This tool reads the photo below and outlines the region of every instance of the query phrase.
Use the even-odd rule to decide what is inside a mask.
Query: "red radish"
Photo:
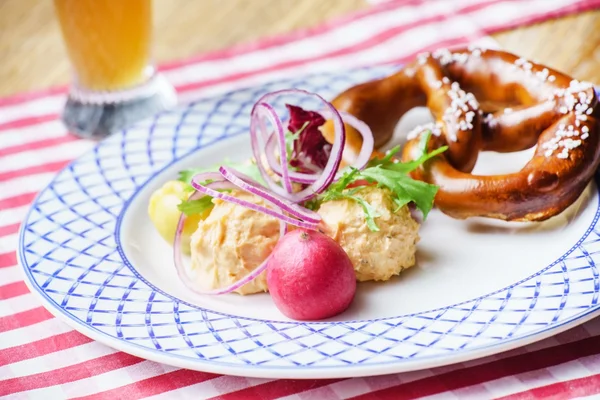
[[[338,315],[347,309],[354,297],[356,289],[356,279],[353,266],[347,254],[339,244],[328,236],[317,231],[301,229],[296,229],[286,234],[278,243],[274,249],[268,262],[267,271],[267,282],[270,293],[276,306],[285,316],[297,320],[318,320]]]

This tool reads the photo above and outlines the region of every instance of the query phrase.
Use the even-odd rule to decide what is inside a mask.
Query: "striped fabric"
[[[47,184],[53,175],[70,161],[93,147],[93,142],[75,138],[67,133],[57,118],[65,99],[65,87],[0,100],[0,397],[58,399],[64,398],[123,399],[151,398],[160,399],[214,398],[225,399],[317,399],[492,398],[509,398],[513,399],[585,397],[600,393],[600,321],[594,320],[555,337],[506,353],[458,365],[409,373],[363,378],[319,380],[274,380],[224,376],[180,369],[148,361],[117,351],[83,336],[52,316],[25,287],[15,256],[19,224],[35,194]],[[600,6],[599,0],[398,0],[378,2],[369,9],[316,28],[206,55],[180,63],[162,66],[165,75],[176,86],[182,102],[204,96],[214,95],[234,87],[252,85],[279,77],[335,68],[403,61],[419,52],[436,48],[474,42],[494,44],[486,35],[494,31],[589,9]]]

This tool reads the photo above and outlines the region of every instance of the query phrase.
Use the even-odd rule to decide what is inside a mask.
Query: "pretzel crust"
[[[403,162],[417,158],[420,135],[431,130],[430,150],[447,144],[448,150],[426,163],[411,174],[413,178],[439,185],[435,205],[447,215],[460,219],[477,216],[514,221],[542,221],[561,213],[579,197],[594,175],[600,161],[600,143],[598,99],[592,84],[578,81],[560,72],[503,51],[470,48],[452,51],[441,49],[431,54],[425,53],[393,75],[352,87],[335,98],[332,103],[338,109],[351,113],[369,125],[374,135],[376,148],[389,141],[400,118],[411,109],[418,106],[428,107],[436,123],[418,127],[410,133],[402,152]],[[486,176],[471,174],[480,151],[511,152],[528,149],[537,146],[531,160],[517,173]],[[346,125],[348,151],[357,152],[361,144],[360,134]],[[326,125],[323,133],[328,140],[332,140],[332,126]]]

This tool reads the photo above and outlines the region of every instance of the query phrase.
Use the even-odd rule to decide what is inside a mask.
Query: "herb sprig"
[[[392,199],[396,207],[395,212],[412,201],[421,212],[425,221],[432,208],[435,196],[438,190],[436,185],[412,179],[408,174],[432,158],[446,151],[447,145],[429,152],[427,146],[432,133],[429,131],[422,134],[419,145],[419,154],[415,160],[407,162],[398,162],[394,158],[400,150],[400,145],[390,149],[383,158],[373,158],[365,168],[361,170],[348,166],[341,174],[340,178],[315,198],[307,202],[303,205],[316,211],[322,203],[335,200],[348,199],[357,202],[363,210],[368,228],[372,231],[379,231],[376,220],[380,215],[377,209],[366,200],[360,196],[360,190],[368,186],[375,186],[389,189],[393,195]],[[211,196],[205,196],[199,199],[183,201],[178,205],[178,209],[188,216],[202,213],[214,207]],[[226,160],[225,164],[235,168],[259,182],[264,183],[258,167],[252,163],[234,163]],[[209,168],[189,169],[180,171],[179,180],[189,184],[189,191],[193,192],[191,181],[195,174],[219,170],[217,165]],[[286,145],[288,149],[288,155],[292,153],[294,143],[308,124],[304,124],[296,133],[286,132]]]
[[[260,183],[265,183],[256,164],[246,162],[242,163],[230,162],[232,161],[226,159],[224,162],[215,166],[204,168],[186,169],[179,172],[178,180],[187,183],[186,191],[190,193],[194,192],[191,182],[194,176],[200,173],[209,172],[216,172],[222,164],[232,167]],[[203,213],[214,206],[212,202],[212,197],[207,195],[199,199],[193,200],[186,200],[178,204],[178,209],[187,216]]]
[[[178,209],[187,216],[202,214],[210,209],[214,208],[213,198],[209,196],[205,196],[196,200],[189,200],[181,202],[178,206]]]
[[[258,168],[255,163],[236,163],[226,159],[223,163],[211,167],[203,168],[196,168],[180,170],[178,180],[184,182],[188,185],[185,190],[191,193],[194,191],[191,182],[194,176],[200,173],[217,171],[221,165],[226,165],[248,176],[258,182],[264,185],[265,183]],[[205,196],[199,199],[182,201],[178,206],[178,209],[187,216],[203,213],[214,206],[211,196]],[[295,133],[288,130],[285,134],[285,141],[288,157],[288,164],[294,155],[294,143],[300,139],[300,136],[311,121],[305,121],[301,127]],[[297,168],[290,165],[288,167],[291,171]]]
[[[298,131],[294,132],[287,130],[285,134],[285,141],[287,154],[288,162],[292,159],[294,151],[294,143],[300,139],[300,136],[309,124],[309,121],[306,121]]]
[[[412,179],[408,174],[430,159],[440,154],[446,150],[447,146],[441,147],[431,152],[427,152],[427,144],[432,133],[428,131],[422,135],[419,145],[419,156],[413,161],[403,163],[392,160],[401,148],[398,146],[394,147],[382,159],[372,159],[362,171],[350,166],[345,170],[338,181],[330,185],[326,191],[322,193],[314,200],[306,205],[315,210],[322,202],[344,199],[350,199],[357,202],[363,209],[367,225],[371,231],[378,231],[379,229],[376,223],[376,218],[380,216],[375,207],[357,195],[358,191],[367,186],[375,186],[389,189],[392,193],[394,202],[396,206],[396,211],[412,201],[421,212],[425,221],[433,206],[433,201],[438,190],[438,186],[421,181]]]
[[[177,179],[190,185],[190,190],[194,190],[191,187],[191,182],[194,176],[200,173],[211,172],[217,172],[222,165],[228,166],[235,169],[240,172],[261,183],[264,184],[264,181],[256,164],[248,162],[234,162],[226,158],[222,163],[217,164],[210,167],[186,169],[179,171],[179,177]]]

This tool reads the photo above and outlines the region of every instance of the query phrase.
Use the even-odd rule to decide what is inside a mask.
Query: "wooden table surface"
[[[254,40],[258,38],[314,26],[332,18],[369,7],[365,0],[154,0],[155,37],[154,44],[155,57],[158,63],[189,57],[196,54]],[[0,96],[64,84],[68,82],[70,72],[59,30],[54,14],[52,0],[0,0]],[[571,74],[577,79],[600,82],[600,10],[554,20],[493,35],[504,49]]]

